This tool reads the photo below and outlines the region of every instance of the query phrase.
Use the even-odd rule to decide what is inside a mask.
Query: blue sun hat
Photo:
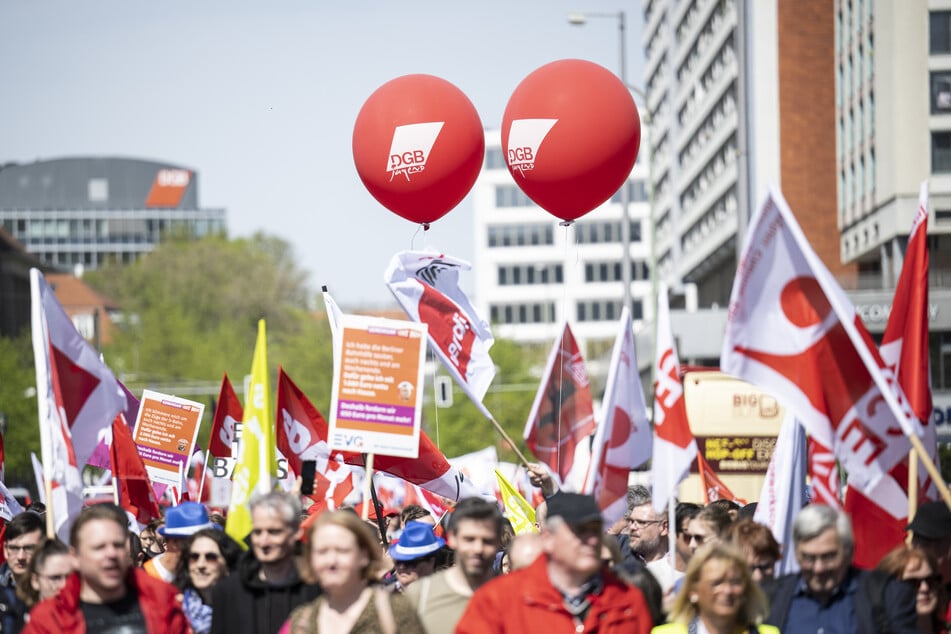
[[[185,538],[203,529],[217,527],[217,525],[210,521],[205,507],[198,502],[187,501],[169,509],[165,517],[165,525],[157,530],[162,537]]]
[[[389,548],[389,555],[395,561],[410,561],[423,558],[435,553],[446,545],[445,540],[434,535],[434,526],[423,522],[409,521],[405,525],[398,541]]]

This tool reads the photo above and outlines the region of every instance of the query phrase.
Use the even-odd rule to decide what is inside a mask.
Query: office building
[[[614,197],[568,226],[560,226],[560,221],[537,206],[519,189],[506,167],[499,130],[486,132],[486,164],[473,190],[475,295],[478,309],[492,322],[496,337],[548,345],[558,336],[566,319],[579,342],[613,342],[624,299],[623,277],[622,210],[620,189]],[[632,313],[636,331],[653,316],[649,262],[651,253],[647,180],[648,164],[643,146],[628,182],[629,190],[630,244]]]
[[[0,225],[43,263],[61,270],[95,269],[109,262],[126,264],[149,252],[167,235],[194,238],[226,231],[226,210],[198,207],[198,172],[187,168],[148,160],[101,157],[81,157],[39,161],[27,164],[8,164],[0,167]]]

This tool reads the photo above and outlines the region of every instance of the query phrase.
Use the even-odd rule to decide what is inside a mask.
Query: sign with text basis
[[[428,326],[421,323],[344,314],[335,335],[338,340],[335,346],[335,367],[329,425],[330,450],[337,450],[412,458],[418,458],[424,366]]]
[[[153,482],[175,487],[180,490],[182,486],[182,474],[187,472],[188,462],[193,453],[204,408],[203,404],[185,399],[152,391],[144,390],[133,436],[148,473]]]

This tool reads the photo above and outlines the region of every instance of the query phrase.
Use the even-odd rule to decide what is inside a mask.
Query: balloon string
[[[436,393],[437,386],[436,383],[436,373],[435,368],[439,367],[436,362],[434,352],[429,348],[428,353],[430,363],[434,369],[433,374],[433,390],[434,420],[435,436],[437,448],[441,450],[439,431],[439,416],[438,412],[439,406],[437,402]]]
[[[411,239],[411,251],[415,250],[415,238],[419,235],[420,231],[428,231],[429,227],[429,223],[420,223],[418,226]]]
[[[559,477],[561,477],[562,415],[564,383],[563,384],[564,368],[564,360],[566,343],[563,328],[559,354],[559,395],[557,435],[558,439],[556,449],[556,463],[558,467]],[[563,262],[568,263],[570,229],[574,223],[571,221],[564,221],[558,224],[564,228],[564,249]],[[564,321],[566,325],[569,321],[569,315],[571,311],[568,294],[568,284],[564,281],[567,276],[563,276],[563,281],[562,285],[563,293]],[[566,354],[571,354],[569,349]]]

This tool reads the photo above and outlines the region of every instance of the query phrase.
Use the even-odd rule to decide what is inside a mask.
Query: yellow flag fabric
[[[247,401],[244,408],[244,416],[238,454],[232,478],[232,491],[226,524],[226,533],[243,546],[245,537],[251,532],[252,526],[249,502],[253,493],[271,491],[276,480],[275,439],[274,425],[271,415],[269,383],[267,361],[265,320],[258,321],[258,335],[252,362],[251,375]]]
[[[497,478],[502,496],[502,502],[506,509],[506,515],[514,528],[515,534],[530,533],[536,531],[535,525],[536,517],[534,509],[498,469],[494,469]]]

